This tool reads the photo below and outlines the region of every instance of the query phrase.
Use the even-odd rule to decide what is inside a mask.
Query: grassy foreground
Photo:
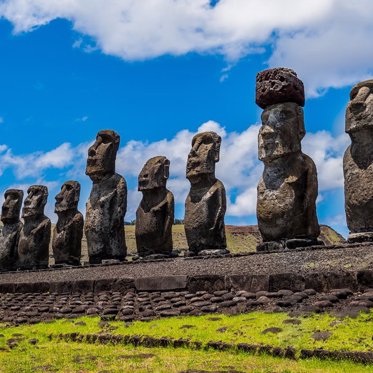
[[[195,350],[187,348],[150,348],[119,345],[103,345],[61,341],[53,337],[61,333],[66,334],[76,332],[81,334],[104,333],[161,337],[182,338],[201,342],[204,346],[210,341],[219,341],[231,343],[245,343],[269,345],[277,347],[293,346],[299,354],[300,349],[311,349],[322,348],[326,350],[373,351],[373,312],[367,314],[363,313],[355,318],[340,318],[325,314],[320,314],[298,317],[290,317],[285,313],[272,313],[254,312],[249,314],[233,316],[219,315],[209,315],[197,317],[182,317],[156,320],[149,322],[135,322],[127,325],[122,322],[100,322],[99,318],[84,318],[73,320],[59,320],[54,322],[14,327],[0,326],[0,372],[180,372],[184,371],[237,372],[373,372],[373,366],[358,364],[347,361],[322,361],[317,359],[293,360],[262,355],[255,355],[234,351],[220,352],[212,350]]]

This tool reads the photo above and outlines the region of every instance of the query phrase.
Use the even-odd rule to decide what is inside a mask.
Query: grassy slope
[[[228,226],[226,228],[227,245],[232,253],[236,253],[255,252],[257,243],[261,238],[256,226]],[[181,250],[185,250],[187,246],[183,225],[173,225],[173,239],[174,249]],[[323,225],[321,228],[321,234],[320,238],[328,245],[332,244],[341,243],[344,238],[331,228]],[[130,225],[125,227],[126,239],[129,254],[136,254],[135,229],[135,225]],[[86,238],[83,238],[82,245],[82,257],[83,261],[88,261]]]
[[[185,338],[205,344],[209,341],[220,341],[234,343],[262,344],[282,347],[293,346],[299,354],[300,349],[306,348],[310,349],[323,348],[328,350],[371,351],[373,347],[372,335],[373,313],[360,315],[356,318],[339,318],[324,314],[318,314],[296,318],[300,324],[283,323],[290,318],[286,313],[272,313],[254,312],[249,314],[233,316],[219,315],[209,315],[198,317],[182,317],[156,320],[149,322],[135,322],[129,325],[119,322],[112,322],[108,325],[99,325],[99,319],[86,317],[79,320],[61,320],[54,322],[28,326],[10,327],[0,326],[0,372],[23,372],[42,371],[84,372],[93,371],[129,371],[134,370],[142,372],[178,372],[188,369],[200,369],[226,371],[291,372],[373,372],[373,367],[360,365],[345,361],[341,362],[321,361],[315,359],[294,361],[262,355],[252,355],[232,352],[198,351],[182,348],[178,349],[168,348],[135,348],[130,346],[90,345],[83,343],[50,342],[48,335],[77,332],[82,334],[99,333],[108,333],[126,335],[145,335],[157,337]],[[314,340],[313,333],[327,331],[331,334],[327,340]],[[21,338],[16,348],[9,350],[7,340]],[[262,333],[266,328],[275,327],[283,329],[278,333]],[[33,338],[37,338],[39,342],[33,347],[28,341]],[[139,354],[153,354],[154,356],[139,356]]]

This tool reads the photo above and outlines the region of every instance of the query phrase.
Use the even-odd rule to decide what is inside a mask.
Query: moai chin
[[[120,175],[115,172],[115,162],[120,140],[120,136],[115,132],[111,130],[104,130],[98,132],[95,143],[89,148],[88,153],[86,172],[93,182],[92,189],[86,207],[86,214],[85,233],[87,240],[89,260],[90,264],[98,264],[105,260],[117,260],[121,261],[125,259],[127,249],[125,244],[124,225],[124,218],[127,206],[127,187],[125,179]]]
[[[22,206],[23,194],[23,190],[13,189],[8,189],[4,194],[4,202],[2,207],[1,220],[3,224],[3,227],[0,234],[0,270],[10,270],[15,269],[16,265],[18,244],[20,232],[22,228],[22,224],[20,220],[20,211]]]
[[[20,233],[20,236],[18,248],[18,262],[17,266],[20,268],[40,268],[48,266],[49,254],[49,245],[51,233],[51,223],[49,218],[44,215],[44,209],[47,202],[48,194],[48,190],[46,186],[40,185],[33,185],[29,187],[22,212],[22,217],[24,221],[24,224]]]
[[[57,265],[80,265],[81,249],[81,243],[83,232],[83,227],[84,223],[82,214],[78,210],[78,205],[80,194],[80,184],[76,181],[67,181],[62,185],[61,190],[55,197],[55,212],[58,216],[58,220],[53,232],[52,247],[55,263]]]
[[[143,197],[136,212],[136,225],[135,232],[137,249],[139,257],[164,257],[171,256],[173,247],[172,240],[172,227],[174,219],[174,198],[172,193],[166,187],[167,180],[169,176],[169,168],[170,162],[165,156],[158,156],[150,159],[146,162],[139,175],[138,182],[138,190],[142,192]]]
[[[373,137],[373,80],[368,80],[359,83],[353,87],[350,93],[350,99],[346,111],[346,125],[345,130],[351,138],[351,144],[347,149],[344,155],[343,165],[344,173],[345,204],[347,223],[350,233],[348,239],[349,242],[354,242],[373,241],[373,190],[372,186],[373,180],[373,151],[372,147]]]
[[[303,111],[304,97],[303,83],[298,79],[296,73],[292,69],[277,68],[263,71],[257,75],[256,96],[256,103],[264,109],[261,117],[262,123],[258,138],[258,148],[259,158],[264,164],[264,171],[257,188],[257,215],[259,229],[263,239],[263,243],[258,245],[257,251],[266,251],[309,246],[323,244],[317,240],[320,233],[316,212],[316,200],[318,192],[317,173],[315,165],[311,158],[301,152],[301,141],[305,134]]]
[[[191,184],[191,188],[185,203],[185,216],[184,223],[186,236],[189,249],[189,255],[227,254],[225,231],[224,221],[224,217],[226,210],[226,195],[223,183],[215,177],[215,163],[219,161],[219,157],[221,141],[221,137],[214,132],[205,132],[195,135],[192,141],[192,148],[188,156],[186,171],[186,176]]]

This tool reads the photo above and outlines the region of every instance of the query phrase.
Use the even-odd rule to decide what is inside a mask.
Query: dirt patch
[[[314,332],[312,336],[312,338],[316,340],[317,341],[325,341],[333,334],[329,331],[324,331],[322,332]]]
[[[268,328],[262,331],[262,334],[273,333],[278,333],[282,331],[284,329],[276,327],[275,327],[272,327]]]
[[[301,323],[301,321],[297,319],[287,319],[283,321],[283,324],[285,324],[300,325]]]
[[[146,359],[155,357],[156,355],[149,353],[139,353],[141,354],[126,355],[122,355],[118,356],[118,358],[125,359]]]
[[[226,332],[228,328],[227,327],[223,327],[216,330],[216,331],[220,333],[222,333]]]
[[[179,328],[181,329],[188,329],[195,328],[195,326],[191,325],[184,325]]]

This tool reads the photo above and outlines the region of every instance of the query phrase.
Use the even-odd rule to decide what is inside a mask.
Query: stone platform
[[[373,307],[373,244],[359,244],[355,245],[345,245],[270,253],[258,253],[216,258],[179,258],[156,261],[130,262],[109,265],[0,273],[0,322],[37,322],[41,320],[88,315],[99,315],[104,318],[128,321],[136,319],[145,320],[153,318],[181,315],[195,315],[214,312],[239,313],[260,309],[272,311],[287,310],[303,312],[310,311],[357,309],[368,309]]]

